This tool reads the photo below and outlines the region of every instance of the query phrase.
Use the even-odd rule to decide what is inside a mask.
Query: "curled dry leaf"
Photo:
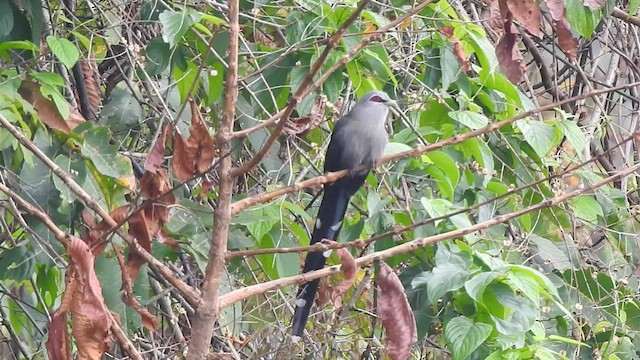
[[[451,26],[444,26],[438,30],[441,34],[445,35],[454,45],[454,53],[464,72],[469,72],[471,69],[470,63],[467,56],[464,51],[462,44],[458,38],[454,34],[454,28]]]
[[[135,213],[129,220],[129,232],[139,243],[145,250],[150,251],[152,239],[159,234],[160,230],[169,219],[169,207],[177,202],[171,190],[171,187],[168,180],[168,175],[166,169],[158,168],[155,173],[146,171],[141,180],[141,194],[148,198],[142,203],[142,210]],[[141,265],[145,263],[144,259],[136,252],[131,252],[128,257],[126,265],[126,272],[130,278],[131,283],[138,276]],[[171,246],[178,246],[175,242]]]
[[[80,60],[79,62],[84,79],[87,95],[93,112],[97,112],[99,108],[102,104],[102,99],[100,90],[99,77],[97,74],[97,66],[94,60]]]
[[[154,144],[153,144],[145,161],[145,165],[144,167],[145,171],[155,174],[157,170],[162,164],[164,160],[164,156],[166,147],[166,142],[168,134],[171,129],[170,125],[168,124],[164,126],[164,127],[162,132]]]
[[[70,274],[64,296],[69,290],[72,294],[69,308],[72,320],[72,333],[75,339],[78,350],[79,359],[101,359],[104,352],[108,350],[113,339],[110,329],[111,325],[111,317],[104,302],[101,285],[96,275],[94,267],[94,257],[86,243],[77,237],[71,236],[71,241],[67,250],[71,259],[69,270]]]
[[[553,21],[556,31],[559,46],[572,62],[576,61],[577,53],[578,41],[571,32],[569,24],[565,16],[565,0],[545,0]]]
[[[42,122],[50,128],[66,133],[70,133],[74,128],[84,122],[86,121],[76,109],[72,109],[68,103],[70,114],[69,119],[64,119],[58,110],[54,102],[43,95],[40,90],[40,85],[34,82],[27,80],[23,80],[17,92],[28,102],[33,106]]]
[[[144,326],[151,331],[156,332],[158,325],[157,318],[139,303],[134,295],[132,281],[133,277],[128,272],[129,267],[125,266],[122,254],[118,252],[117,257],[122,273],[122,279],[123,301],[128,305],[135,309],[141,317],[143,325]]]
[[[71,352],[69,335],[67,329],[67,321],[66,312],[62,314],[58,311],[52,318],[48,328],[48,339],[46,345],[47,352],[50,360],[74,360]]]
[[[499,0],[505,2],[509,10],[513,14],[513,18],[522,24],[528,32],[537,37],[540,37],[540,31],[541,15],[536,0]],[[507,13],[501,13],[503,21],[507,21]]]
[[[386,352],[392,360],[403,360],[408,358],[410,354],[410,346],[417,341],[417,331],[415,319],[404,290],[400,280],[395,273],[385,262],[380,261],[380,270],[375,282],[380,289],[377,312],[385,329],[385,342]]]
[[[558,42],[560,47],[568,57],[570,61],[575,62],[577,57],[578,41],[573,35],[570,30],[568,21],[564,17],[559,21],[554,21],[558,38]]]
[[[174,136],[174,155],[172,161],[172,168],[177,179],[182,182],[186,181],[195,175],[199,175],[204,173],[211,167],[213,160],[216,155],[216,150],[212,139],[207,128],[202,119],[198,108],[194,101],[190,99],[191,116],[190,136],[186,139],[176,132]]]
[[[340,270],[344,274],[344,278],[339,283],[333,290],[332,295],[332,300],[334,304],[334,307],[338,308],[342,307],[342,300],[341,295],[345,293],[354,283],[356,279],[356,271],[357,267],[354,259],[350,252],[345,248],[337,249],[337,253],[341,260],[342,264]]]
[[[550,13],[553,20],[558,21],[564,18],[565,18],[565,1],[563,0],[545,0],[545,4],[546,3]]]
[[[507,77],[512,83],[516,84],[522,81],[523,75],[525,70],[524,59],[516,44],[516,34],[512,30],[512,16],[510,11],[504,24],[504,31],[502,36],[496,46],[496,55],[503,71]]]
[[[325,105],[326,98],[323,96],[318,96],[312,107],[311,112],[306,116],[293,119],[289,119],[284,126],[283,130],[286,134],[293,135],[298,135],[318,126],[322,121],[324,117]]]
[[[86,225],[90,230],[83,239],[91,248],[94,257],[98,257],[104,249],[107,243],[105,239],[105,233],[111,229],[111,226],[104,220],[97,224],[95,219],[92,214],[87,211],[89,210],[83,209],[82,215]],[[113,211],[110,215],[115,222],[120,223],[125,220],[131,209],[129,205],[125,205],[120,207]]]
[[[604,5],[605,4],[605,0],[583,0],[583,4],[588,7],[592,10],[597,10],[601,9]]]
[[[499,4],[499,0],[484,0],[487,5],[487,9],[483,11],[482,18],[486,23],[489,28],[493,30],[496,34],[500,35],[502,33],[503,23],[500,12]]]

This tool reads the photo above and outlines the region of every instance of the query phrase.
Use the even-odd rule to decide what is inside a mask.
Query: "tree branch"
[[[202,360],[206,359],[219,311],[218,300],[222,273],[225,268],[224,256],[226,251],[231,215],[231,199],[233,191],[234,177],[232,173],[233,162],[231,156],[223,156],[218,167],[219,183],[219,193],[214,214],[214,225],[206,270],[201,291],[202,296],[193,318],[192,335],[187,356],[187,360]],[[229,22],[229,51],[228,71],[225,86],[225,105],[220,127],[216,136],[216,143],[221,154],[231,154],[231,132],[233,128],[238,91],[238,48],[240,31],[239,20],[239,0],[230,0],[228,14]]]
[[[162,275],[192,304],[197,304],[200,296],[181,280],[173,275],[170,269],[154,257],[139,244],[137,240],[127,233],[118,228],[118,224],[110,215],[107,211],[103,209],[94,201],[90,195],[75,182],[71,176],[56,164],[39,149],[2,115],[0,115],[0,125],[6,129],[26,148],[30,151],[50,169],[56,176],[60,178],[79,199],[88,207],[94,211],[110,226],[117,229],[116,233],[124,239],[132,249],[138,253],[151,266]]]
[[[440,234],[414,240],[385,250],[372,253],[356,259],[356,265],[360,267],[368,266],[375,261],[410,252],[441,241],[456,238],[485,229],[529,213],[560,204],[575,197],[592,191],[607,184],[640,170],[640,163],[602,180],[587,187],[567,193],[511,213],[497,216],[490,220],[476,224],[467,228],[455,230]],[[258,295],[287,286],[299,284],[338,273],[341,265],[336,265],[326,268],[294,276],[245,287],[231,292],[220,297],[219,308],[224,308],[252,296]]]

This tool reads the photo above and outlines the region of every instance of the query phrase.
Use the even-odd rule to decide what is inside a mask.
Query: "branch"
[[[635,16],[632,16],[628,13],[618,8],[614,8],[611,14],[612,16],[620,19],[631,24],[635,25],[640,27],[640,18]]]
[[[48,157],[3,116],[0,114],[0,125],[6,129],[26,148],[30,151],[50,169],[56,176],[60,178],[79,199],[88,207],[94,211],[110,226],[117,229],[116,233],[124,239],[132,249],[138,253],[151,266],[162,275],[192,304],[197,304],[200,296],[181,280],[173,275],[170,269],[154,257],[140,245],[136,239],[116,226],[118,225],[108,212],[103,209],[93,200],[91,196],[87,193],[74,181],[72,177]]]
[[[219,193],[214,214],[214,225],[206,270],[201,291],[201,302],[197,307],[193,318],[192,335],[187,356],[187,360],[205,360],[209,351],[209,347],[219,311],[218,301],[222,275],[225,268],[224,255],[226,251],[231,217],[231,206],[234,181],[235,177],[231,174],[233,164],[231,156],[223,156],[218,167],[219,183]],[[239,22],[239,0],[233,0],[228,3],[229,33],[229,56],[227,77],[225,83],[225,104],[220,126],[215,140],[221,154],[231,154],[231,132],[234,124],[235,110],[238,94],[238,49],[240,29]]]
[[[597,161],[599,157],[603,157],[607,156],[615,149],[636,138],[640,133],[634,133],[598,155],[583,162],[569,167],[563,171],[513,189],[492,198],[458,210],[451,212],[441,216],[429,218],[421,221],[415,222],[410,225],[398,228],[382,233],[378,234],[367,239],[360,239],[342,243],[318,243],[307,246],[240,250],[227,253],[225,257],[227,260],[239,257],[244,257],[268,254],[295,253],[306,252],[323,252],[327,250],[351,247],[362,248],[378,240],[391,236],[399,235],[403,233],[428,224],[447,219],[453,216],[475,210],[482,206],[487,205],[532,187],[556,178],[560,178],[593,162]]]
[[[497,216],[490,220],[465,228],[414,240],[385,250],[372,253],[356,259],[357,266],[362,267],[368,266],[375,261],[410,252],[441,241],[456,238],[492,227],[531,212],[558,205],[572,198],[592,191],[614,181],[640,170],[640,163],[604,179],[590,186],[570,192],[511,213]],[[245,287],[220,296],[219,308],[224,308],[252,296],[258,295],[287,286],[299,284],[335,274],[339,272],[341,265],[337,265],[326,268],[294,276]]]
[[[9,197],[20,207],[32,215],[38,218],[54,235],[57,240],[61,242],[66,250],[70,244],[70,237],[55,224],[48,215],[31,204],[5,185],[0,182],[0,191],[4,192]],[[131,358],[141,360],[143,359],[141,355],[136,349],[131,341],[120,327],[107,306],[103,303],[105,314],[108,314],[111,323],[110,328],[127,355]],[[1,115],[0,119],[3,119]]]
[[[491,124],[484,128],[474,130],[464,134],[454,136],[448,139],[432,144],[419,146],[411,150],[385,156],[376,165],[384,164],[394,160],[410,157],[413,157],[448,146],[460,143],[477,136],[495,131],[506,125],[538,113],[554,109],[565,104],[586,98],[623,89],[634,87],[640,85],[640,82],[637,82],[599,90],[592,90],[582,95],[555,102],[520,114],[512,118]],[[251,206],[269,201],[279,196],[297,192],[303,189],[325,183],[333,182],[349,174],[349,169],[336,172],[332,172],[272,191],[261,193],[257,195],[237,201],[232,206],[232,213],[236,214],[245,209]],[[362,165],[354,170],[366,169],[368,165]]]
[[[349,25],[353,23],[364,9],[364,7],[368,4],[369,0],[361,0],[360,4],[352,14],[330,38],[323,52],[318,58],[304,78],[299,87],[289,101],[287,106],[280,117],[278,124],[263,147],[259,150],[257,154],[246,163],[232,171],[232,176],[235,177],[248,172],[259,163],[260,163],[271,147],[280,135],[284,127],[290,116],[299,102],[304,96],[317,87],[310,87],[314,77],[320,70],[330,52],[336,47]]]

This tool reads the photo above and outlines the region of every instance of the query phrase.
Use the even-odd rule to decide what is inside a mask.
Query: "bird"
[[[331,135],[331,139],[325,155],[324,172],[333,172],[343,170],[350,170],[350,174],[331,183],[325,184],[323,197],[319,208],[310,242],[311,246],[325,239],[334,241],[338,237],[350,198],[363,184],[370,170],[382,156],[388,141],[388,136],[385,126],[389,108],[397,108],[397,104],[384,91],[372,91],[367,93],[355,103],[351,110],[337,121]],[[301,338],[319,285],[319,280],[314,280],[301,285],[296,296],[294,317],[292,323],[292,335]],[[322,269],[330,252],[309,252],[306,258],[302,273]],[[366,168],[355,170],[362,165],[370,165]]]

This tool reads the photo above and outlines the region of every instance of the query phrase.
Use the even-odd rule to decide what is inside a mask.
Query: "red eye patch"
[[[376,96],[371,97],[369,101],[381,103],[387,102],[379,96],[375,95]]]

